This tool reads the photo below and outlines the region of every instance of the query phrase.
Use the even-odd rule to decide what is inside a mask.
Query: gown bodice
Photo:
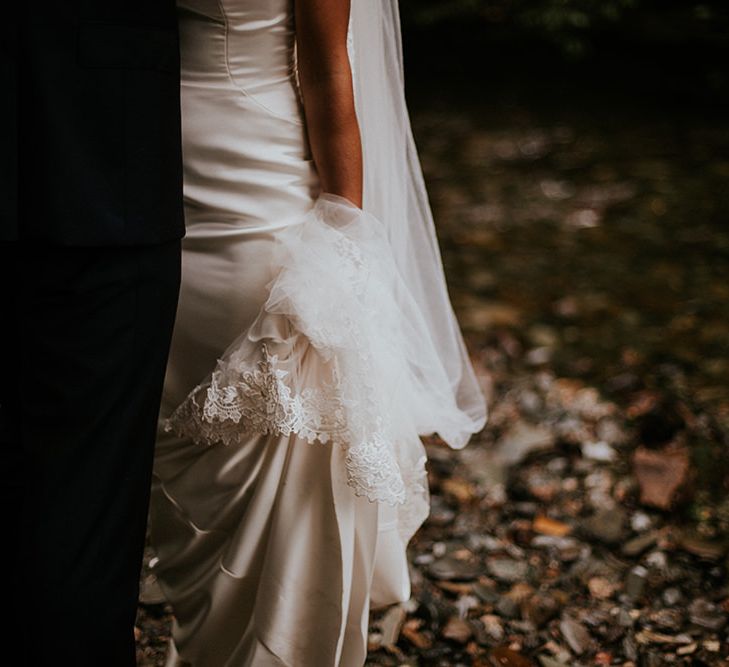
[[[293,0],[178,0],[181,47],[181,89],[185,159],[185,192],[188,233],[194,233],[194,225],[201,223],[232,225],[252,231],[267,230],[287,224],[293,209],[297,214],[307,209],[317,192],[318,182],[310,154],[303,121],[303,106],[296,79]]]

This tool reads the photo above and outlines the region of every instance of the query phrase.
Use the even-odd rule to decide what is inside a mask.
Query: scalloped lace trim
[[[367,437],[353,437],[353,425],[348,423],[348,408],[339,376],[335,371],[333,381],[313,388],[307,387],[296,393],[284,382],[290,372],[279,366],[278,355],[270,354],[266,343],[261,343],[262,358],[253,366],[237,368],[237,381],[226,384],[220,371],[215,371],[209,382],[196,387],[165,423],[165,430],[191,437],[196,443],[209,445],[219,442],[229,445],[239,443],[251,432],[285,435],[295,434],[311,443],[317,440],[322,443],[332,442],[343,447],[347,453],[345,461],[348,484],[358,496],[365,496],[371,501],[383,501],[392,505],[405,503],[409,494],[398,464],[381,428],[366,428]],[[422,480],[416,481],[421,475],[410,473],[412,487],[422,486]]]

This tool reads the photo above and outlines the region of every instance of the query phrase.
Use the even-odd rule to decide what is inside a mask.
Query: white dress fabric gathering
[[[410,591],[405,545],[429,513],[425,452],[419,436],[437,431],[456,447],[484,423],[477,410],[466,416],[456,404],[448,374],[433,363],[424,372],[421,359],[438,358],[436,342],[393,252],[391,233],[380,219],[339,196],[322,192],[309,149],[296,80],[293,0],[180,0],[183,136],[187,236],[183,241],[183,280],[160,414],[150,512],[150,534],[158,559],[155,572],[175,615],[169,665],[204,667],[284,666],[311,667],[359,667],[366,661],[368,609],[408,599]]]

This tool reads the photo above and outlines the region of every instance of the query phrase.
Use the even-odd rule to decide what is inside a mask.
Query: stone
[[[501,557],[491,557],[486,560],[486,570],[493,576],[502,581],[511,582],[523,581],[526,577],[528,570],[528,564],[524,561],[517,561],[509,558]]]
[[[721,643],[719,640],[711,639],[707,639],[702,641],[702,645],[705,650],[712,652],[719,652],[721,649]]]
[[[645,590],[646,581],[649,573],[647,569],[641,565],[636,565],[628,573],[625,583],[625,593],[628,599],[633,602],[638,600],[643,594]]]
[[[522,603],[522,616],[533,623],[538,628],[543,626],[558,614],[561,607],[561,603],[553,594],[545,592],[537,592]]]
[[[620,445],[625,443],[628,438],[623,428],[614,419],[608,418],[603,418],[596,424],[596,434],[599,439],[611,445]]]
[[[472,586],[472,592],[484,603],[493,605],[497,603],[501,596],[494,586],[490,586],[479,582]]]
[[[464,329],[476,331],[491,330],[497,327],[516,327],[521,323],[522,313],[514,307],[504,303],[492,302],[485,302],[480,300],[472,299],[469,307],[463,310],[461,314],[461,323]]]
[[[670,635],[653,631],[647,629],[643,629],[635,634],[636,641],[640,644],[689,644],[692,642],[692,638],[687,634]]]
[[[630,628],[635,624],[635,620],[627,610],[621,607],[617,611],[615,615],[615,620],[618,625],[623,628]]]
[[[527,364],[531,366],[541,366],[549,363],[553,355],[554,348],[546,346],[536,347],[529,350],[526,354],[524,359]]]
[[[468,470],[468,479],[482,487],[482,488],[489,489],[495,486],[503,485],[506,482],[507,470],[503,464],[497,460],[494,452],[489,448],[485,448],[472,445],[461,450],[458,450],[458,455],[463,464]]]
[[[440,542],[435,542],[432,546],[432,555],[436,558],[441,558],[447,554],[448,550],[448,546],[446,543],[438,541]]]
[[[471,502],[477,497],[474,485],[470,482],[461,478],[455,477],[450,477],[445,479],[441,483],[441,490],[445,496],[451,498],[460,504],[466,504]]]
[[[406,619],[406,611],[401,605],[395,605],[388,610],[380,621],[379,626],[381,637],[381,645],[385,647],[390,647],[395,646],[399,638],[401,629]]]
[[[455,607],[460,617],[465,618],[470,610],[479,606],[479,599],[472,595],[463,595],[456,600]]]
[[[487,655],[490,667],[536,667],[534,662],[530,659],[522,654],[509,648],[503,647],[499,647],[490,650]]]
[[[582,456],[587,459],[602,462],[607,462],[614,461],[617,456],[617,452],[607,443],[603,441],[589,442],[583,442],[581,448]]]
[[[533,469],[527,472],[525,483],[529,494],[543,503],[550,503],[560,491],[562,485],[560,477],[543,469]]]
[[[674,608],[665,608],[663,609],[657,610],[649,614],[648,618],[651,623],[663,629],[673,630],[675,631],[681,628],[685,619],[685,615],[682,610]]]
[[[647,549],[655,544],[659,536],[659,531],[650,531],[637,536],[623,543],[621,547],[621,551],[624,555],[632,557],[638,556]]]
[[[433,562],[435,558],[432,553],[426,553],[417,554],[413,559],[412,562],[416,565],[420,566],[427,565]]]
[[[562,537],[571,532],[572,528],[569,524],[551,518],[544,515],[537,515],[533,521],[532,528],[535,532],[547,535]]]
[[[572,537],[563,537],[551,535],[535,535],[531,542],[531,547],[548,548],[555,548],[560,550],[565,549],[580,548],[580,542],[576,539]]]
[[[473,635],[473,630],[470,624],[464,619],[454,615],[453,617],[449,618],[441,633],[443,637],[461,644],[465,644]]]
[[[729,544],[725,541],[714,541],[703,538],[693,531],[685,530],[679,534],[678,544],[680,548],[701,558],[708,560],[719,560],[726,554]]]
[[[666,569],[668,565],[668,558],[665,552],[658,550],[654,550],[645,556],[644,561],[646,565],[651,567],[652,569],[661,571]]]
[[[582,526],[589,534],[603,542],[610,544],[620,542],[623,538],[626,532],[625,525],[625,511],[619,506],[615,506],[608,508],[600,509],[583,521]]]
[[[566,663],[558,660],[549,656],[539,655],[537,657],[541,666],[542,667],[568,667],[570,666]]]
[[[664,510],[671,509],[677,501],[679,492],[688,480],[690,465],[690,459],[688,449],[684,447],[669,447],[659,450],[649,449],[641,445],[635,450],[632,461],[634,473],[638,482],[640,493],[640,502],[645,505],[657,507]]]
[[[550,449],[555,445],[555,435],[551,430],[543,426],[532,425],[522,420],[517,420],[497,442],[496,451],[499,461],[506,465],[512,465],[521,461],[532,451]]]
[[[540,395],[535,391],[527,389],[521,393],[518,400],[521,408],[524,412],[535,415],[539,415],[541,410],[543,409],[543,401]]]
[[[689,620],[696,625],[712,631],[719,631],[727,624],[727,615],[719,606],[704,598],[696,598],[689,604],[688,609]]]
[[[534,588],[525,582],[520,582],[513,585],[509,591],[500,599],[496,609],[503,615],[510,618],[518,618],[523,615],[524,606],[534,593]]]
[[[680,589],[676,587],[668,587],[663,591],[662,595],[662,599],[665,604],[669,606],[674,606],[680,603],[683,598],[683,595]]]
[[[698,642],[692,642],[692,643],[680,646],[676,649],[676,655],[689,655],[695,653],[698,648]]]
[[[451,556],[446,556],[432,562],[427,569],[428,574],[435,579],[449,581],[467,581],[475,579],[481,574],[481,569],[477,562],[457,559]]]
[[[540,508],[540,504],[534,501],[531,500],[527,501],[517,501],[512,503],[511,510],[516,514],[522,516],[535,516]]]
[[[568,616],[563,616],[559,624],[560,631],[565,640],[575,654],[580,655],[586,652],[592,645],[592,639],[589,633],[582,623]]]
[[[619,583],[611,581],[607,578],[602,576],[593,576],[588,581],[588,588],[592,597],[600,599],[606,599],[611,597],[620,586]]]
[[[506,618],[513,619],[520,617],[520,605],[518,601],[506,595],[500,597],[496,603],[495,608],[499,615]]]
[[[164,604],[166,602],[166,598],[158,582],[156,575],[152,574],[148,574],[143,580],[140,587],[139,602],[144,605],[152,606]]]
[[[430,637],[421,632],[420,629],[423,623],[422,619],[413,618],[406,621],[401,630],[401,636],[403,637],[414,646],[419,649],[429,649],[432,645],[432,641]]]
[[[499,642],[503,640],[505,635],[504,628],[499,616],[492,614],[485,614],[479,618],[483,626],[484,631],[488,638],[494,641]]]
[[[367,646],[368,652],[378,651],[382,646],[382,634],[378,632],[370,632],[368,635],[368,639]]]
[[[451,523],[452,523],[456,516],[456,512],[446,504],[442,497],[432,494],[430,501],[430,513],[426,521],[430,524],[440,526],[446,526]]]
[[[630,518],[630,525],[632,530],[636,532],[641,532],[647,530],[653,525],[653,521],[647,513],[639,510],[633,513]]]
[[[491,552],[503,550],[503,541],[499,539],[495,538],[491,535],[483,534],[471,534],[467,536],[466,541],[468,548],[474,551],[484,551]]]

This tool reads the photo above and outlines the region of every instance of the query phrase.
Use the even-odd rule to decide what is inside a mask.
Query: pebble
[[[650,531],[637,536],[627,541],[621,546],[621,550],[624,555],[632,557],[637,556],[656,543],[659,535],[658,531]]]
[[[688,610],[689,620],[696,625],[714,631],[722,630],[727,622],[727,615],[719,606],[704,598],[695,598],[688,606]]]
[[[465,644],[473,635],[473,630],[470,624],[465,620],[457,616],[450,617],[442,631],[442,636],[447,639],[454,641],[461,644]]]
[[[399,638],[401,629],[406,619],[406,610],[400,605],[395,605],[389,609],[379,623],[380,637],[380,642],[383,647],[391,647],[395,645]]]
[[[539,515],[533,520],[532,528],[535,532],[543,534],[561,537],[568,534],[572,529],[570,525],[543,515]]]
[[[569,665],[554,658],[548,656],[540,655],[538,657],[541,667],[569,667]]]
[[[508,582],[515,582],[523,580],[526,576],[528,571],[528,564],[524,561],[517,561],[509,558],[495,557],[491,557],[486,560],[486,567],[488,572],[495,577],[500,580]]]
[[[511,427],[497,443],[497,452],[499,461],[506,465],[512,465],[521,461],[532,451],[552,448],[556,439],[553,432],[544,426],[530,424],[522,420],[515,422]]]
[[[522,610],[524,618],[531,621],[537,627],[541,627],[558,614],[562,605],[554,595],[548,592],[539,592],[529,598],[523,603]]]
[[[588,589],[593,597],[601,599],[606,599],[611,597],[620,587],[619,583],[611,581],[605,577],[600,576],[590,577],[588,584]]]
[[[494,667],[535,667],[535,663],[530,659],[518,652],[506,647],[500,647],[489,650],[488,657],[490,664]]]
[[[636,532],[641,532],[646,530],[653,525],[653,519],[645,512],[640,510],[633,513],[630,518],[630,527]]]
[[[592,536],[602,541],[610,544],[619,542],[625,536],[625,512],[621,507],[617,506],[598,510],[583,522],[583,528]]]
[[[589,649],[592,642],[591,636],[583,624],[568,616],[563,616],[559,624],[559,628],[563,637],[574,653],[580,655]]]
[[[635,565],[629,572],[625,584],[625,593],[629,601],[637,601],[643,594],[645,590],[645,586],[648,575],[648,570],[641,565]]]
[[[683,625],[685,618],[685,614],[682,610],[673,608],[665,608],[652,612],[648,617],[649,621],[662,629],[675,630],[679,630]]]
[[[608,462],[615,460],[617,456],[617,453],[607,442],[603,441],[589,442],[583,442],[581,448],[582,456],[595,461]]]
[[[675,606],[683,599],[683,595],[680,589],[675,587],[671,587],[664,589],[662,595],[662,599],[665,604],[669,606]]]
[[[502,623],[498,615],[491,614],[485,614],[480,617],[480,620],[483,625],[484,631],[488,637],[492,640],[499,642],[503,640],[505,633]]]
[[[433,561],[427,568],[428,574],[435,579],[449,581],[466,581],[476,579],[481,573],[481,569],[477,562],[456,559],[447,555],[446,557]]]
[[[658,550],[650,552],[645,558],[644,562],[652,568],[659,570],[665,570],[668,565],[668,558],[665,552]]]

